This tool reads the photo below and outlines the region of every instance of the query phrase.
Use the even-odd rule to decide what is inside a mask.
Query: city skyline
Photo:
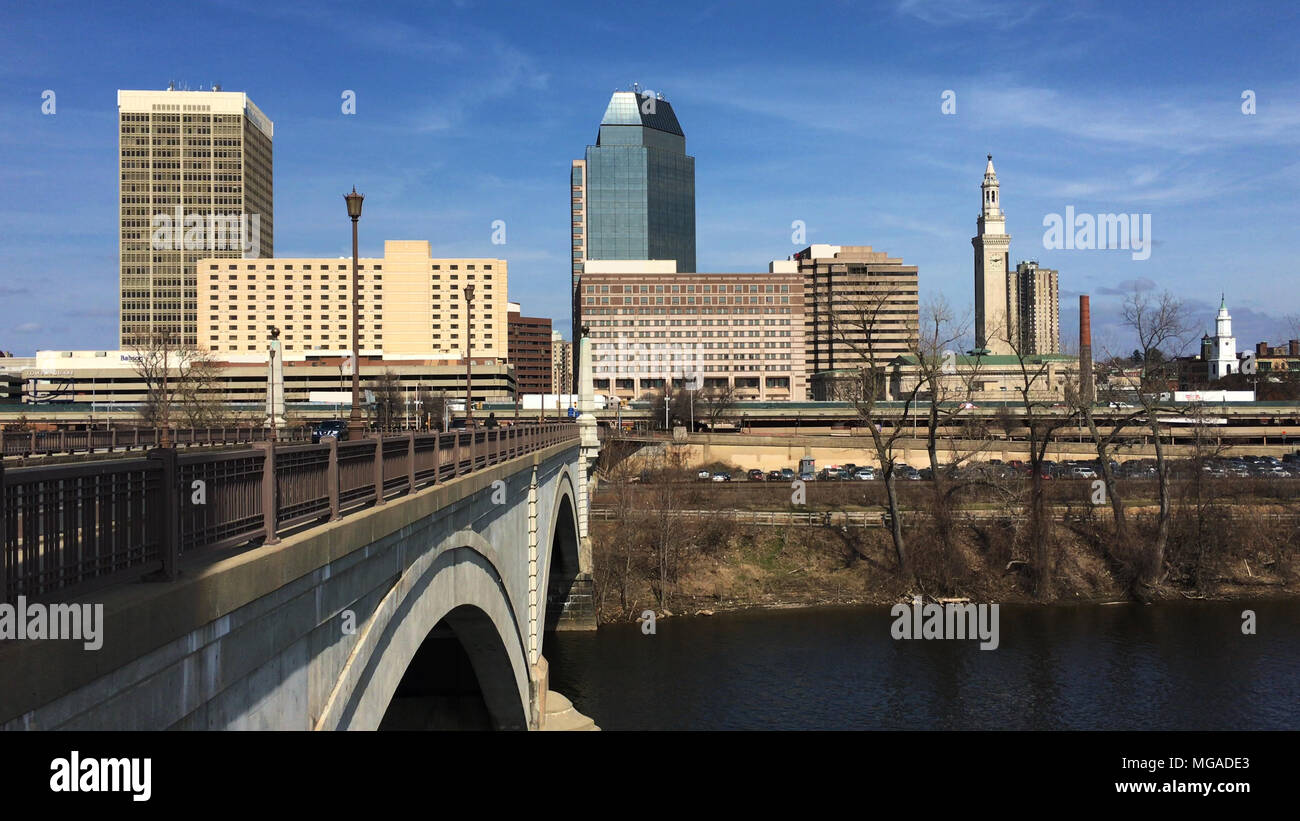
[[[606,8],[600,21],[569,10],[541,28],[577,25],[592,47],[576,55],[542,44],[534,11],[496,21],[474,6],[450,9],[435,30],[410,7],[379,16],[310,15],[223,2],[199,7],[199,21],[236,9],[259,24],[246,42],[202,60],[171,44],[100,70],[81,62],[74,35],[81,26],[103,29],[108,40],[140,42],[159,24],[138,12],[116,20],[96,9],[51,31],[17,11],[18,44],[7,65],[3,109],[18,131],[6,141],[5,183],[25,205],[9,216],[16,271],[0,288],[9,311],[2,346],[22,355],[38,348],[85,349],[116,347],[116,90],[166,87],[167,81],[245,92],[276,122],[276,251],[283,256],[345,256],[348,236],[338,194],[357,183],[369,194],[361,229],[362,255],[376,255],[385,239],[430,240],[435,255],[507,258],[517,275],[510,297],[567,329],[568,302],[558,284],[568,274],[566,198],[558,189],[576,146],[587,145],[611,92],[635,81],[668,97],[690,129],[696,173],[700,271],[759,270],[811,243],[860,243],[888,249],[920,269],[922,298],[942,293],[959,312],[973,312],[969,275],[974,179],[986,152],[997,155],[1014,263],[1024,259],[1061,271],[1062,328],[1074,328],[1076,294],[1092,293],[1095,346],[1126,349],[1114,317],[1120,294],[1132,282],[1175,291],[1191,304],[1198,329],[1210,332],[1220,290],[1226,290],[1242,345],[1287,338],[1286,315],[1300,313],[1295,297],[1269,285],[1293,275],[1286,234],[1297,215],[1295,55],[1287,49],[1232,50],[1232,33],[1245,22],[1207,5],[1219,26],[1171,22],[1182,47],[1199,49],[1213,69],[1161,64],[1161,47],[1138,55],[1142,25],[1103,5],[1068,15],[1038,5],[1019,15],[999,14],[997,4],[970,4],[948,13],[929,3],[883,4],[877,20],[843,21],[825,32],[831,45],[869,25],[932,38],[935,51],[958,45],[946,68],[936,67],[930,49],[916,72],[886,43],[878,54],[831,62],[803,55],[779,69],[743,55],[784,35],[780,13],[757,9],[747,33],[714,29],[712,53],[700,57],[686,18],[678,41],[609,38],[620,17]],[[1151,215],[1155,243],[1149,260],[1134,260],[1128,252],[1043,249],[1044,217],[1068,210]],[[982,58],[967,40],[980,32],[1031,35],[1059,47],[1059,66],[1023,68],[1005,59]],[[254,62],[261,45],[290,28],[321,38],[326,47],[294,65],[279,53]],[[325,55],[341,44],[393,58],[361,67],[327,63]],[[466,65],[417,83],[407,79],[415,66],[450,68],[457,58]],[[1293,20],[1251,34],[1281,43],[1296,32]],[[56,113],[41,114],[46,89],[56,93]],[[1256,114],[1243,113],[1245,90],[1254,94]],[[505,244],[492,243],[495,221],[503,223]],[[810,26],[836,11],[808,10]],[[382,47],[379,32],[388,31],[399,48]],[[357,114],[340,112],[352,90]],[[65,300],[67,288],[83,296],[78,305]],[[950,90],[956,111],[941,113]],[[876,114],[892,129],[872,128]]]

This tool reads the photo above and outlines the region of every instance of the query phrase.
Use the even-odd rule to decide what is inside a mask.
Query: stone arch
[[[544,534],[546,541],[539,543],[539,553],[546,554],[541,579],[545,587],[542,623],[545,631],[555,630],[563,620],[572,618],[571,607],[575,595],[589,594],[591,574],[582,549],[578,516],[578,495],[573,476],[566,467],[558,478],[550,509],[551,513],[549,526]]]
[[[528,666],[517,603],[510,600],[497,551],[478,534],[467,530],[456,532],[441,545],[416,559],[400,576],[366,621],[314,728],[377,730],[414,658],[436,627],[446,626],[453,631],[470,659],[494,727],[526,730],[531,707]]]

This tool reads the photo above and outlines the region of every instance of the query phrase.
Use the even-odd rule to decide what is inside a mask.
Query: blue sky
[[[0,280],[0,350],[117,347],[116,89],[184,85],[246,91],[275,123],[275,250],[281,257],[349,254],[349,228],[340,194],[354,185],[366,195],[361,254],[380,255],[384,239],[429,239],[437,255],[504,256],[509,262],[511,299],[567,330],[568,166],[592,142],[610,93],[638,82],[673,103],[696,161],[698,268],[707,271],[754,271],[793,252],[791,222],[804,221],[809,242],[874,246],[919,267],[923,299],[940,294],[960,313],[971,311],[972,245],[985,153],[994,153],[1015,261],[1030,258],[1061,271],[1063,337],[1074,338],[1078,292],[1092,293],[1095,341],[1118,352],[1133,347],[1115,317],[1122,293],[1135,285],[1178,292],[1206,330],[1226,289],[1240,346],[1297,335],[1289,318],[1300,314],[1295,243],[1300,215],[1300,12],[1294,4],[1027,2],[980,0],[807,3],[308,3],[198,0],[165,10],[156,4],[36,3],[8,7],[0,66],[0,227],[9,259]],[[1121,250],[1044,250],[1043,217],[1069,207],[1080,213],[1150,213],[1154,248],[1146,261]],[[357,93],[356,115],[340,112],[344,89]],[[492,222],[506,221],[506,245],[491,244]],[[40,113],[45,89],[56,92],[56,114]],[[946,90],[956,94],[956,114],[940,111]],[[1241,112],[1246,89],[1254,91],[1256,114]],[[194,35],[211,34],[212,45],[196,49]]]

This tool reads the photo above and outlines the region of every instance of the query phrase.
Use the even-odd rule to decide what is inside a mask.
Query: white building
[[[1216,318],[1216,334],[1208,339],[1208,346],[1203,339],[1203,346],[1208,348],[1208,358],[1207,371],[1209,380],[1216,380],[1239,370],[1235,336],[1232,335],[1231,320],[1224,298],[1221,294],[1221,305]]]

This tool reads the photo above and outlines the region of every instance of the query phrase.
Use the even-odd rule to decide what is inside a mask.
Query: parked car
[[[716,482],[731,482],[731,477],[730,473],[720,472],[712,474],[711,481]]]
[[[1070,478],[1079,478],[1092,479],[1097,477],[1096,472],[1090,467],[1076,465],[1070,469],[1069,474]]]
[[[870,481],[876,479],[874,468],[869,466],[858,467],[854,474],[854,478],[858,480]]]
[[[773,470],[768,472],[766,477],[768,481],[783,481],[785,478],[782,471],[778,470]]]
[[[708,481],[713,477],[713,473],[707,470],[699,470],[697,473],[697,480],[704,481]]]
[[[781,479],[785,481],[790,481],[797,477],[794,470],[790,468],[784,468],[786,469],[781,469],[780,474]]]
[[[804,472],[799,475],[799,480],[806,482],[812,481],[816,481],[816,475],[810,472]]]
[[[312,431],[311,439],[312,443],[318,443],[324,438],[333,437],[340,441],[348,440],[348,433],[347,424],[344,420],[338,419],[333,420],[328,420],[318,423]]]
[[[752,469],[748,471],[747,476],[750,481],[765,481],[766,475],[761,469]]]

